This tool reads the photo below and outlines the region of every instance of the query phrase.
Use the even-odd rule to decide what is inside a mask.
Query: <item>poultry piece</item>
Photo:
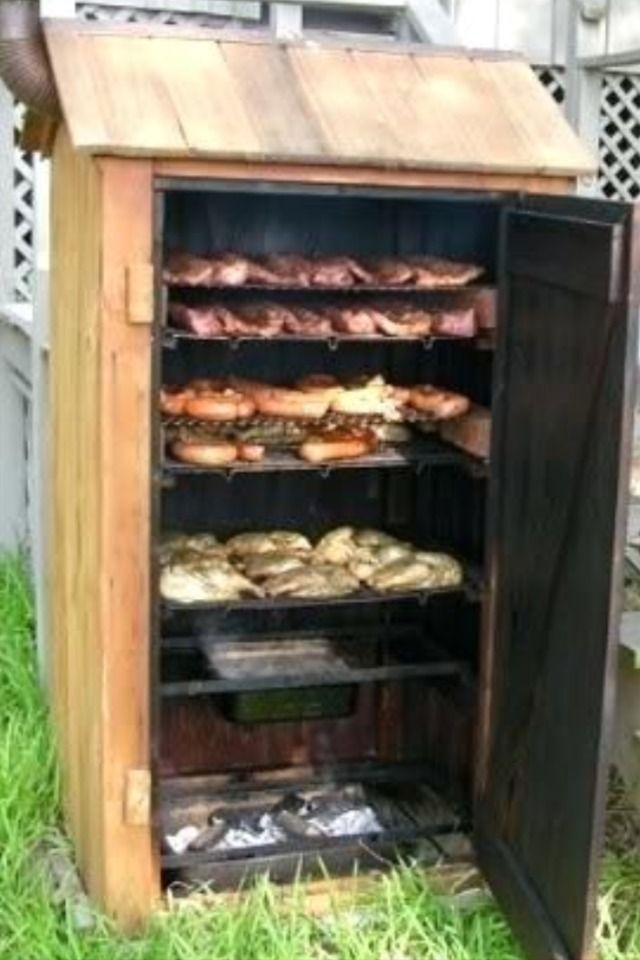
[[[367,547],[377,549],[384,547],[401,545],[402,546],[406,545],[397,538],[386,532],[371,528],[366,528],[354,531],[353,540],[358,547]]]
[[[279,277],[277,273],[269,267],[263,258],[250,258],[248,261],[248,268],[247,283],[258,285],[275,285],[279,283]]]
[[[349,258],[345,257],[319,258],[311,263],[310,285],[324,287],[351,287],[355,282],[355,278]]]
[[[323,313],[330,319],[334,332],[354,336],[372,336],[377,332],[377,312],[366,306],[358,307],[340,308],[330,307],[324,308]]]
[[[443,390],[428,384],[414,386],[410,391],[409,402],[410,406],[419,412],[436,420],[444,420],[456,418],[467,412],[470,406],[469,397],[450,391]]]
[[[270,531],[268,532],[251,532],[239,534],[227,541],[225,545],[228,555],[232,557],[246,557],[252,555],[258,555],[273,552],[306,552],[312,550],[311,544],[305,536],[297,532],[285,531]]]
[[[433,313],[401,303],[389,303],[384,310],[381,306],[377,313],[377,328],[379,332],[387,336],[398,337],[428,337],[432,331],[433,321]]]
[[[310,283],[311,265],[307,259],[299,255],[293,254],[274,254],[266,257],[263,265],[277,278],[274,282],[283,285],[291,285],[308,287]]]
[[[212,264],[208,259],[183,252],[175,252],[170,254],[163,270],[163,281],[167,283],[189,286],[210,285],[213,272]]]
[[[319,562],[340,565],[345,565],[356,556],[357,547],[354,541],[354,528],[350,526],[343,526],[330,531],[323,536],[314,547],[314,559]]]
[[[285,331],[289,334],[302,337],[306,336],[313,337],[329,337],[333,331],[331,320],[320,312],[301,307],[296,307],[295,310],[288,311],[291,315],[285,320]]]
[[[410,556],[395,560],[380,567],[373,572],[368,581],[372,589],[382,592],[393,592],[411,590],[431,589],[459,584],[462,579],[462,572],[458,563],[452,558],[442,554],[416,552]]]
[[[386,286],[400,286],[409,284],[413,277],[413,271],[407,262],[393,258],[387,257],[380,257],[365,263],[373,279],[374,283]]]
[[[416,287],[427,289],[433,289],[456,286],[463,286],[482,275],[484,269],[477,265],[453,261],[438,257],[427,256],[409,258],[408,262],[413,272],[413,281]]]
[[[463,573],[461,565],[456,559],[445,553],[430,551],[416,551],[415,556],[416,561],[432,567],[439,582],[434,585],[445,586],[454,586],[460,584],[463,578]]]
[[[170,322],[175,328],[202,336],[220,336],[227,333],[225,313],[231,313],[227,310],[220,311],[215,305],[201,306],[189,306],[178,303],[171,303],[168,310]]]
[[[344,257],[342,258],[348,267],[356,281],[363,284],[370,284],[374,282],[374,278],[371,273],[360,260],[357,260],[351,257]]]
[[[434,314],[433,321],[433,333],[443,336],[470,338],[475,336],[477,332],[477,325],[475,313],[473,308],[452,311],[444,311]]]
[[[210,285],[231,286],[235,287],[244,285],[247,282],[249,274],[249,261],[244,257],[231,253],[223,253],[209,257],[212,269],[210,281]]]
[[[244,577],[227,562],[223,560],[202,560],[167,566],[160,574],[160,594],[166,600],[182,603],[213,602],[239,599],[243,597],[260,597],[264,595],[257,586]]]
[[[332,564],[317,564],[284,573],[266,580],[264,584],[264,590],[269,597],[283,597],[316,598],[345,596],[359,590],[359,581],[347,570]]]
[[[250,580],[260,582],[268,578],[299,569],[306,566],[307,554],[302,552],[297,553],[273,551],[268,553],[246,556],[242,562],[242,570]]]
[[[380,547],[358,547],[355,557],[348,563],[348,569],[364,583],[368,583],[375,571],[388,564],[395,561],[412,557],[416,551],[411,545],[397,543]]]
[[[200,559],[204,556],[211,556],[224,557],[224,548],[213,534],[204,533],[193,535],[178,533],[164,535],[161,541],[158,553],[161,565],[185,561],[192,559]]]
[[[332,400],[331,408],[334,412],[358,416],[379,416],[388,421],[401,420],[401,407],[404,400],[404,393],[398,394],[395,388],[385,382],[381,376],[369,378],[365,377],[354,381]]]
[[[266,304],[241,307],[236,313],[238,320],[235,331],[236,336],[251,336],[269,338],[276,336],[282,332],[285,320],[289,313],[286,309]]]

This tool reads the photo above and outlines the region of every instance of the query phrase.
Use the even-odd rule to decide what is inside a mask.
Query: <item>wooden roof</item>
[[[344,165],[538,175],[579,175],[593,171],[594,163],[528,65],[517,57],[421,48],[358,49],[309,43],[283,43],[205,30],[91,24],[70,20],[45,22],[45,34],[64,115],[75,148],[95,154]]]

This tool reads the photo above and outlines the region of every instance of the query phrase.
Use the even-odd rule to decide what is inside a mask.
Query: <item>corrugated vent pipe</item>
[[[54,80],[46,49],[39,16],[39,5],[36,0],[0,0],[0,77],[14,96],[21,102],[43,114],[58,116],[60,109]]]

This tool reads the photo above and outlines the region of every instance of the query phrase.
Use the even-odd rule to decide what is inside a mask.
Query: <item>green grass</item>
[[[55,759],[35,670],[31,596],[19,562],[0,558],[0,960],[203,960],[471,960],[522,960],[498,909],[488,905],[462,912],[444,905],[426,888],[422,877],[408,869],[399,870],[380,880],[364,898],[345,909],[343,904],[323,917],[306,915],[302,890],[284,903],[267,883],[260,884],[236,905],[192,902],[156,917],[143,938],[126,939],[99,917],[90,933],[78,934],[64,909],[53,905],[33,864],[31,852],[35,843],[59,824],[59,801]],[[602,960],[637,960],[640,956],[640,864],[612,858],[606,864],[598,935]]]

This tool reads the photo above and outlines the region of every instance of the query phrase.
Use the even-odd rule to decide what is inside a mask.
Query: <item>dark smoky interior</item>
[[[154,524],[154,550],[168,533],[211,533],[221,542],[243,531],[298,530],[314,542],[338,526],[381,530],[424,549],[445,551],[462,562],[465,573],[462,589],[423,597],[344,597],[309,603],[245,602],[181,608],[154,597],[155,653],[152,668],[155,695],[154,740],[157,778],[156,821],[165,881],[206,880],[229,886],[260,870],[277,879],[291,878],[301,866],[312,873],[321,860],[329,869],[343,872],[426,843],[436,859],[450,852],[446,844],[469,829],[477,726],[476,707],[480,652],[487,476],[456,464],[424,464],[415,469],[365,468],[224,474],[216,471],[173,476],[158,486]],[[184,190],[176,184],[165,189],[158,225],[158,258],[177,250],[202,255],[233,250],[247,256],[293,252],[306,255],[395,256],[431,255],[483,265],[482,284],[496,285],[500,204],[494,199],[353,193],[329,189],[303,193],[287,186],[242,192],[239,188]],[[180,384],[197,377],[240,377],[287,385],[310,373],[329,373],[341,380],[380,375],[397,386],[427,383],[466,394],[474,403],[491,408],[494,355],[470,342],[231,342],[190,339],[167,345],[158,332],[155,365],[157,384]],[[318,836],[314,826],[333,809],[338,820],[350,797],[355,808],[375,812],[376,830],[363,819],[362,836]],[[284,289],[267,294],[283,302],[309,304],[375,296],[368,292]],[[194,823],[212,831],[211,848],[184,852],[164,845],[165,838]],[[256,839],[234,848],[229,841],[214,845],[219,822]],[[265,292],[239,288],[223,291],[229,303],[264,298]],[[182,302],[205,303],[221,291],[180,289]],[[210,666],[227,653],[236,672],[230,681]],[[156,474],[161,476],[163,452],[160,428],[156,429]],[[436,304],[448,295],[416,292],[415,297]],[[435,795],[447,809],[434,809]],[[177,294],[169,289],[160,303]]]

